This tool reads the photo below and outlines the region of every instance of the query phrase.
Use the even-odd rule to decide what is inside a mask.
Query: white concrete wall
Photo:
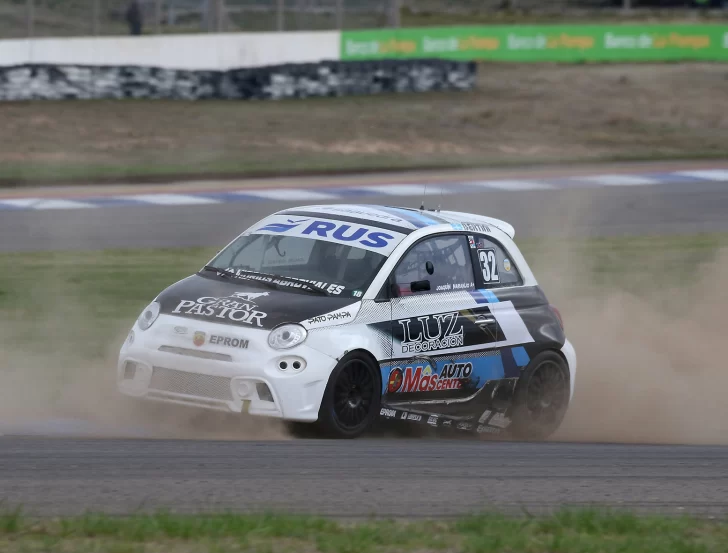
[[[241,67],[252,67],[285,63],[303,63],[340,59],[340,31],[327,32],[235,33],[173,35],[131,37],[69,38],[51,38],[0,40],[0,65],[4,66],[31,63],[73,64],[86,65],[128,65],[151,66],[175,69],[208,70],[222,70]]]

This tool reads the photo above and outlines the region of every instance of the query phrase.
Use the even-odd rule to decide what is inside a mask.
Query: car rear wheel
[[[362,353],[355,352],[342,358],[330,376],[320,408],[318,420],[312,424],[296,423],[288,426],[293,434],[299,437],[355,438],[363,434],[372,426],[378,415],[381,402],[381,378],[378,365]]]
[[[514,438],[530,440],[544,440],[554,433],[560,426],[568,408],[570,393],[569,371],[565,361],[557,353],[548,351],[540,354],[533,359],[524,372],[520,379],[515,392],[511,430]]]

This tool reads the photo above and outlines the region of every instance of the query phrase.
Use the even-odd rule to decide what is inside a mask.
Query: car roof
[[[510,224],[500,219],[465,212],[449,211],[422,210],[408,207],[384,206],[369,204],[327,204],[301,206],[278,211],[275,215],[316,216],[364,224],[376,224],[399,227],[402,232],[409,233],[430,226],[444,224],[461,224],[465,223],[487,225],[495,227],[513,239],[515,234],[515,228]]]

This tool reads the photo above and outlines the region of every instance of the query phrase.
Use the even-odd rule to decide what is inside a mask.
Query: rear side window
[[[472,238],[475,243],[475,249],[477,268],[483,283],[486,288],[513,286],[522,285],[522,279],[517,267],[508,254],[499,244],[484,236],[480,235],[476,235]]]

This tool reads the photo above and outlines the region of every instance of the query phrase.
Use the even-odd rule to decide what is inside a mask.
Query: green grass
[[[382,520],[348,523],[316,517],[268,514],[256,515],[223,514],[190,516],[161,513],[120,518],[94,514],[72,518],[33,520],[16,512],[0,517],[0,549],[6,553],[43,551],[86,552],[99,551],[120,552],[168,552],[208,551],[212,552],[267,551],[340,553],[460,551],[477,553],[557,553],[723,553],[728,547],[728,526],[724,521],[716,522],[683,517],[643,516],[622,512],[602,512],[594,510],[569,510],[542,517],[510,517],[494,514],[485,514],[454,519],[405,522]]]

